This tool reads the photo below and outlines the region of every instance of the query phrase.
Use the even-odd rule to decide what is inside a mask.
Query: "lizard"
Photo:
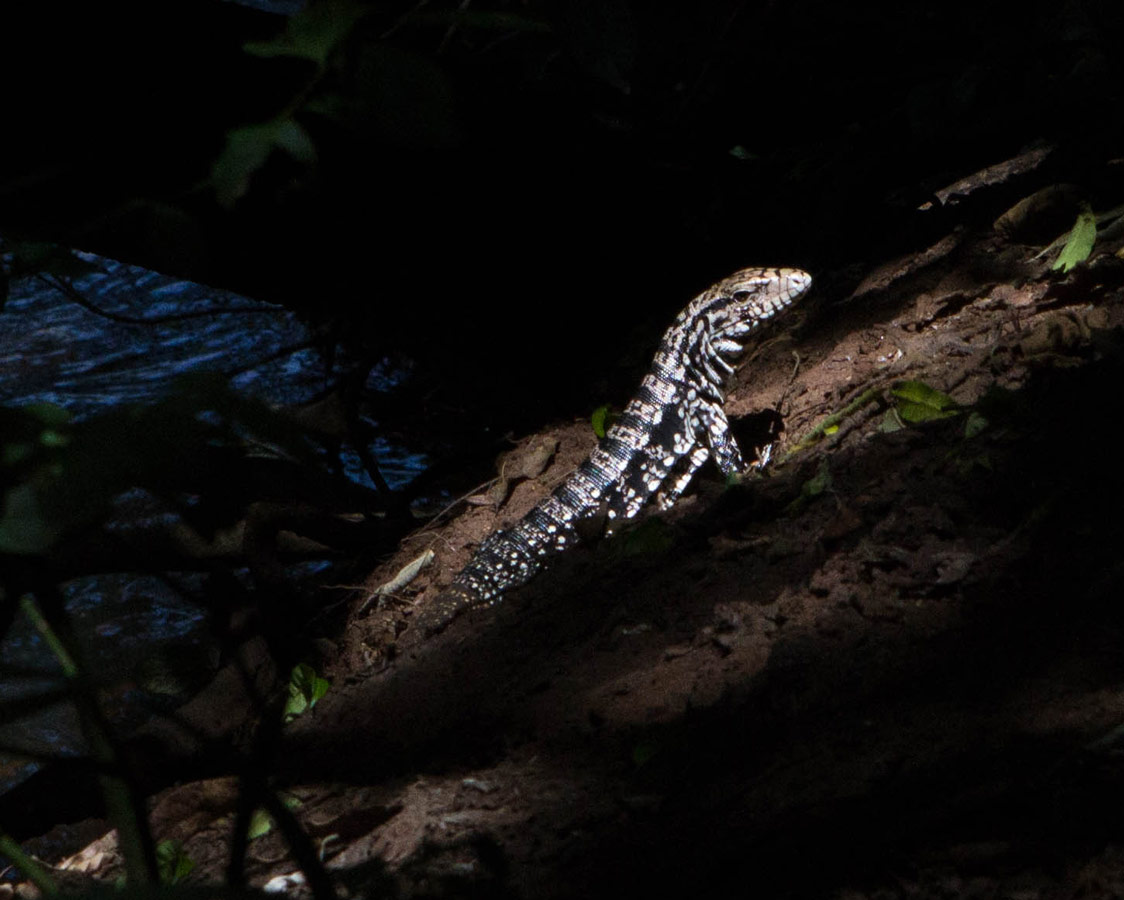
[[[527,582],[542,569],[547,558],[578,542],[576,524],[601,514],[607,515],[606,534],[621,520],[633,518],[650,499],[661,511],[672,507],[699,468],[711,456],[724,475],[742,472],[747,469],[724,412],[726,379],[735,371],[730,362],[743,351],[743,340],[807,293],[812,276],[795,268],[745,268],[714,284],[686,306],[663,336],[649,370],[631,401],[592,452],[554,491],[511,527],[494,531],[479,546],[468,564],[415,622],[427,635],[437,633],[468,608],[494,605],[504,592]]]

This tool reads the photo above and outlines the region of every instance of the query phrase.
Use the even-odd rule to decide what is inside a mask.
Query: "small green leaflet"
[[[815,497],[831,489],[833,485],[833,479],[825,458],[821,460],[815,474],[801,485],[801,497],[806,498]]]
[[[272,818],[263,808],[259,807],[253,811],[247,831],[247,839],[252,840],[267,834],[272,830],[274,823]]]
[[[316,152],[308,132],[291,117],[282,117],[268,122],[239,127],[228,132],[225,147],[212,168],[211,179],[219,204],[229,207],[246,193],[251,179],[264,164],[275,148],[280,148],[300,162],[308,164],[316,160]]]
[[[289,686],[289,694],[284,711],[284,721],[288,723],[314,706],[316,702],[325,695],[331,683],[318,675],[312,667],[304,663],[299,663],[292,671]]]
[[[195,862],[184,852],[181,842],[173,840],[165,840],[158,844],[155,851],[158,872],[161,883],[168,885],[174,885],[179,883],[191,873],[195,867]]]
[[[42,448],[57,449],[67,446],[71,439],[68,430],[71,415],[63,408],[50,403],[39,403],[22,407],[0,409],[0,467],[13,467],[30,461]]]
[[[609,416],[609,406],[603,405],[594,410],[591,416],[591,422],[594,433],[600,440],[606,436]]]
[[[989,424],[988,420],[983,415],[973,410],[968,416],[965,425],[965,438],[971,439],[986,430]]]
[[[66,446],[70,441],[70,436],[61,431],[71,424],[71,414],[65,408],[49,402],[42,402],[20,408],[23,413],[40,422],[44,426],[39,436],[39,443],[45,447],[54,448]]]
[[[799,495],[790,502],[786,508],[788,512],[794,512],[804,507],[814,498],[829,492],[833,489],[833,477],[826,459],[821,459],[814,474],[801,485]]]
[[[961,411],[959,405],[952,398],[922,382],[916,381],[905,381],[894,386],[889,393],[897,400],[897,411],[903,422],[910,424],[915,424],[942,419],[958,415]]]
[[[1064,274],[1088,258],[1094,245],[1096,234],[1096,218],[1090,207],[1086,204],[1078,216],[1065,245],[1052,267],[1053,270],[1061,269]]]
[[[326,2],[311,4],[288,19],[284,33],[270,40],[247,42],[244,47],[245,52],[262,57],[288,56],[310,60],[323,67],[334,49],[349,35],[354,25],[368,11],[364,5],[347,0],[326,0]]]
[[[265,835],[271,832],[275,824],[273,817],[263,807],[258,807],[253,811],[247,831],[247,839],[252,840]],[[278,793],[279,797],[286,809],[292,810],[301,807],[301,801],[297,797],[284,793]]]
[[[276,146],[286,151],[297,161],[308,164],[316,161],[316,151],[308,132],[292,118],[278,119],[274,132],[274,139]]]

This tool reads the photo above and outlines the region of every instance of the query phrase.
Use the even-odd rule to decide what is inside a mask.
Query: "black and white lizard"
[[[513,526],[495,532],[485,539],[452,584],[419,616],[418,625],[428,633],[439,631],[467,608],[494,604],[504,591],[527,582],[543,567],[545,558],[577,542],[575,524],[605,511],[610,531],[615,520],[632,518],[651,498],[662,511],[676,502],[696,471],[711,456],[725,475],[743,471],[746,467],[724,412],[724,384],[734,370],[729,361],[743,350],[742,340],[808,292],[812,277],[799,269],[749,268],[736,272],[699,295],[681,312],[662,339],[650,369],[635,396],[589,457],[549,495]]]

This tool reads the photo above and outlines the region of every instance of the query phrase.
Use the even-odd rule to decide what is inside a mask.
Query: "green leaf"
[[[57,429],[67,426],[71,422],[72,416],[68,410],[57,404],[46,402],[42,402],[21,407],[22,412],[36,419],[48,428]]]
[[[275,132],[275,141],[277,146],[285,150],[299,162],[312,163],[316,161],[316,152],[311,139],[306,130],[294,120],[290,118],[279,122]]]
[[[265,835],[271,832],[275,826],[275,822],[272,816],[262,807],[258,807],[253,811],[247,831],[247,838],[251,840]],[[291,810],[299,808],[302,804],[299,798],[285,792],[279,792],[278,796],[285,808]]]
[[[906,426],[901,417],[896,409],[891,408],[886,410],[879,425],[879,432],[886,434],[904,430]]]
[[[248,42],[242,46],[246,52],[261,57],[277,57],[281,56],[308,59],[323,67],[334,50],[350,33],[356,23],[367,11],[364,6],[351,0],[326,0],[319,3],[311,4],[289,18],[284,32],[271,40]]]
[[[284,150],[300,162],[310,164],[316,161],[315,148],[306,130],[290,116],[242,127],[228,131],[226,145],[212,168],[211,178],[219,203],[228,207],[246,194],[253,176],[262,168],[275,148]]]
[[[988,427],[989,423],[985,417],[976,411],[972,411],[968,416],[965,425],[965,438],[971,439],[981,433]]]
[[[753,161],[759,159],[760,157],[740,144],[733,147],[729,150],[729,155],[742,161]]]
[[[195,867],[195,862],[184,852],[181,842],[173,840],[165,840],[158,844],[155,851],[158,873],[162,884],[173,885],[178,884],[190,874]]]
[[[55,449],[64,447],[70,442],[70,436],[51,429],[47,429],[42,432],[40,436],[40,443],[45,447]]]
[[[269,122],[236,128],[228,132],[226,145],[212,168],[211,178],[219,203],[228,207],[245,195],[252,177],[263,165],[275,146],[276,122]]]
[[[960,414],[960,407],[951,397],[921,382],[915,381],[906,381],[894,386],[889,393],[897,400],[897,411],[902,421],[908,424],[915,424],[947,418]]]
[[[600,439],[606,437],[609,414],[609,406],[603,405],[594,410],[591,417],[592,428],[596,436]]]
[[[289,696],[284,711],[284,721],[288,722],[312,708],[326,693],[331,683],[318,675],[312,667],[302,662],[292,669],[289,686]]]
[[[801,488],[801,495],[806,498],[818,496],[826,491],[830,490],[833,484],[833,480],[828,466],[826,460],[821,460],[816,473],[813,477],[804,482]]]
[[[1096,234],[1096,218],[1089,206],[1085,205],[1083,209],[1079,214],[1066,243],[1052,269],[1067,272],[1088,258],[1094,245]]]
[[[264,809],[259,807],[253,811],[247,831],[247,836],[248,840],[253,840],[258,837],[268,834],[274,828],[274,822],[272,818]]]
[[[69,412],[62,407],[49,403],[40,403],[17,408],[0,408],[0,466],[11,467],[28,461],[43,448],[54,450],[67,446],[71,439],[68,428],[71,418]]]

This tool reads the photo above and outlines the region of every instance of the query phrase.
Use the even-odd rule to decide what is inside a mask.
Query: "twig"
[[[147,821],[144,801],[126,774],[126,768],[88,682],[63,639],[43,614],[33,596],[29,592],[21,597],[20,604],[22,611],[33,624],[61,666],[79,714],[83,732],[100,773],[99,780],[108,816],[117,829],[119,843],[124,859],[128,882],[133,889],[158,882],[154,841]],[[61,600],[53,598],[55,608],[61,610]]]
[[[415,534],[423,534],[435,527],[437,522],[444,516],[460,504],[466,501],[468,498],[500,481],[500,476],[497,476],[471,489],[461,496],[452,501],[444,508],[431,518],[429,522]]]
[[[263,314],[278,315],[286,310],[261,307],[214,308],[150,317],[130,316],[102,309],[91,302],[71,284],[48,274],[39,273],[34,277],[39,281],[64,294],[67,298],[93,314],[120,324],[143,325],[153,325],[230,314]]]

